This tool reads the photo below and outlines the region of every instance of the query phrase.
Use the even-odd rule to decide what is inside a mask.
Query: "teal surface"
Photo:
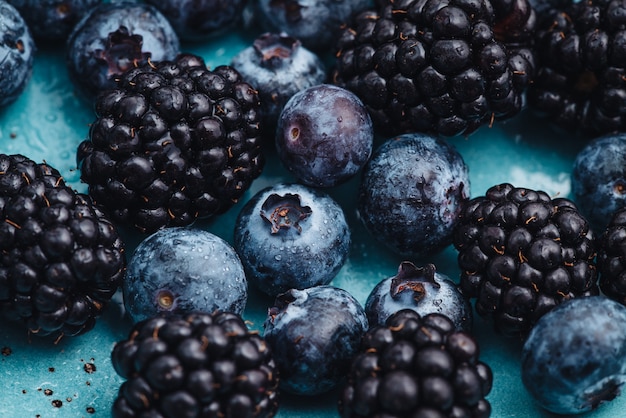
[[[110,406],[122,381],[114,372],[109,355],[115,342],[126,337],[130,326],[118,295],[92,332],[78,337],[61,339],[58,343],[32,336],[15,324],[0,323],[0,418],[39,417],[110,417]],[[63,48],[40,48],[36,57],[33,77],[25,92],[16,103],[0,111],[0,153],[21,153],[36,161],[44,161],[60,170],[68,183],[81,193],[87,190],[80,182],[75,160],[76,146],[86,137],[94,116],[92,108],[75,97],[66,73]],[[450,140],[460,151],[469,167],[472,196],[481,195],[491,186],[503,182],[544,190],[552,195],[569,197],[571,164],[583,145],[581,141],[561,136],[529,114],[522,114],[514,120],[481,129],[468,138],[455,138]],[[519,365],[520,343],[494,334],[489,323],[476,316],[473,326],[482,350],[481,358],[492,367],[494,375],[493,389],[488,398],[493,407],[493,418],[551,417],[534,404],[521,383]],[[349,291],[362,303],[377,282],[394,274],[401,259],[376,243],[363,228],[356,217],[354,206],[358,178],[331,190],[330,194],[343,206],[353,233],[353,242],[348,261],[332,283]],[[280,180],[292,180],[270,151],[265,171],[238,205],[220,218],[196,224],[231,242],[235,217],[245,201],[262,188]],[[324,418],[338,416],[336,408],[337,392],[318,397],[283,397],[278,417]],[[202,55],[211,67],[229,63],[232,56],[252,40],[233,34],[201,44],[183,45],[184,50]],[[254,329],[261,330],[271,300],[252,291],[245,315]],[[440,254],[425,260],[412,260],[418,263],[433,262],[439,271],[458,281],[459,274],[455,250],[450,247]],[[584,416],[591,418],[626,416],[626,397],[621,397]],[[126,233],[127,249],[129,256],[141,237]]]

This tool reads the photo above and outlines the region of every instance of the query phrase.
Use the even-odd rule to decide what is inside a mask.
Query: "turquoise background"
[[[115,342],[127,337],[130,321],[124,314],[121,299],[118,294],[93,331],[81,336],[61,339],[56,345],[50,340],[28,335],[24,328],[12,323],[0,325],[0,417],[110,417],[110,406],[122,381],[113,370],[109,355]],[[76,147],[86,137],[94,116],[91,106],[82,102],[75,96],[65,68],[63,47],[39,47],[35,60],[33,76],[26,90],[16,103],[0,111],[0,153],[21,153],[38,162],[44,161],[60,170],[68,183],[80,192],[86,191],[86,186],[80,183],[75,160]],[[570,197],[570,168],[584,141],[557,133],[531,114],[523,113],[513,120],[480,129],[468,138],[454,138],[450,140],[460,151],[469,167],[472,196],[482,195],[490,186],[504,182],[544,190],[552,195]],[[473,327],[482,351],[481,358],[492,367],[494,377],[493,388],[488,398],[493,407],[493,417],[551,417],[535,404],[521,385],[519,363],[521,342],[494,335],[490,324],[476,316]],[[332,283],[351,292],[363,304],[370,290],[381,280],[395,274],[401,259],[376,243],[357,220],[354,206],[358,177],[351,181],[328,191],[343,207],[352,230],[353,242],[348,261]],[[282,180],[293,180],[283,168],[268,144],[267,163],[263,173],[237,206],[219,218],[195,224],[231,242],[235,218],[245,201],[262,188]],[[298,417],[317,418],[337,416],[337,392],[317,397],[283,396],[278,417]],[[211,67],[229,63],[232,56],[251,42],[252,38],[234,33],[200,44],[183,44],[183,50],[201,55]],[[271,301],[252,290],[245,314],[252,328],[260,330]],[[458,281],[459,273],[456,261],[456,251],[450,247],[437,256],[413,261],[419,264],[433,262],[439,271]],[[594,418],[625,416],[626,398],[622,397],[585,416]],[[124,230],[128,256],[142,237]]]

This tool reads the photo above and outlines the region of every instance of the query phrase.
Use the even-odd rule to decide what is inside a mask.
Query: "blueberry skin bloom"
[[[261,101],[261,108],[260,112],[264,123],[264,129],[273,136],[280,113],[288,100],[298,92],[314,85],[322,84],[326,79],[326,68],[320,58],[314,53],[302,46],[300,41],[284,33],[268,33],[260,34],[255,40],[252,45],[245,48],[232,58],[231,64],[246,80],[258,90]]]
[[[49,43],[61,41],[65,41],[78,21],[92,8],[104,0],[11,0],[8,2],[15,6],[26,21],[33,35],[38,42],[44,42]]]
[[[365,310],[370,326],[379,325],[385,325],[387,318],[396,312],[405,309],[411,309],[423,316],[433,313],[438,313],[447,316],[453,323],[456,330],[470,332],[472,325],[472,311],[469,302],[462,294],[459,287],[447,276],[436,271],[434,264],[428,264],[423,267],[418,267],[409,261],[404,261],[400,264],[397,275],[382,280],[372,289],[365,303]]]
[[[87,100],[93,100],[99,92],[117,87],[115,79],[124,72],[150,61],[154,62],[174,59],[180,52],[179,38],[166,18],[153,6],[147,4],[126,2],[104,3],[94,8],[77,23],[67,40],[66,51],[66,63],[71,80],[77,88],[80,95]]]
[[[354,14],[365,9],[370,6],[370,0],[256,0],[255,16],[258,22],[269,31],[279,32],[283,31],[301,40],[306,47],[316,51],[320,51],[333,45],[343,24],[349,21]]]
[[[26,23],[15,7],[4,1],[0,0],[0,108],[7,106],[15,101],[23,91],[31,77],[35,50],[35,45],[30,31]]]
[[[162,314],[182,314],[198,311],[209,313],[219,310],[239,314],[243,313],[247,300],[247,280],[239,258],[233,248],[223,239],[204,230],[182,227],[163,228],[144,239],[136,248],[128,264],[122,287],[125,307],[135,323],[147,318]]]
[[[333,187],[350,179],[365,165],[372,153],[374,134],[372,121],[362,101],[353,93],[343,88],[327,84],[323,84],[310,87],[293,95],[286,103],[279,117],[276,132],[276,147],[278,155],[285,167],[302,183],[315,187]]]
[[[165,15],[176,31],[181,40],[188,41],[200,41],[211,37],[221,33],[234,24],[240,19],[247,0],[147,0],[147,2],[155,6]]]
[[[341,288],[325,285],[301,290],[292,289],[278,296],[269,311],[264,326],[264,338],[272,350],[280,375],[280,388],[286,392],[299,395],[317,395],[333,389],[346,375],[349,369],[351,360],[358,350],[362,338],[368,327],[366,315],[362,307],[351,294]]]
[[[580,414],[596,408],[602,403],[610,401],[620,394],[621,387],[626,380],[626,307],[603,296],[590,296],[571,299],[559,305],[541,317],[531,331],[522,349],[521,376],[526,388],[541,406],[551,412],[562,414]]]
[[[577,155],[574,162],[571,178],[573,198],[581,211],[592,225],[593,229],[599,232],[605,229],[613,213],[622,207],[626,206],[626,134],[620,133],[603,136],[595,139],[588,143]]]
[[[233,245],[240,257],[250,283],[265,293],[273,297],[292,288],[301,289],[330,283],[344,264],[347,258],[351,239],[350,230],[341,207],[327,194],[300,184],[279,183],[258,192],[247,202],[238,215],[235,226]]]
[[[357,207],[360,218],[369,233],[393,251],[405,256],[423,257],[440,251],[451,243],[454,227],[458,222],[459,216],[470,195],[470,186],[468,169],[461,155],[448,141],[425,134],[417,133],[408,133],[389,139],[378,148],[363,170],[359,192]]]

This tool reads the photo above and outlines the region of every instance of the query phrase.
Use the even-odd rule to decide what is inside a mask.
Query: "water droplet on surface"
[[[280,254],[278,254],[274,256],[274,259],[277,261],[281,261],[282,257]]]

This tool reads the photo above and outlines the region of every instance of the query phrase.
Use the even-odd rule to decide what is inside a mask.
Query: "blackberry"
[[[200,56],[181,54],[173,61],[150,62],[132,69],[120,76],[116,89],[106,91],[98,97],[96,104],[97,120],[90,126],[89,137],[79,145],[77,157],[81,172],[81,180],[88,184],[89,194],[109,212],[114,222],[135,227],[146,234],[163,227],[188,225],[198,218],[206,218],[226,211],[241,197],[261,171],[263,163],[260,144],[258,111],[260,105],[257,92],[241,78],[238,72],[229,66],[219,66],[210,71]]]
[[[491,390],[493,378],[491,368],[479,359],[479,348],[475,339],[468,332],[455,330],[453,323],[447,316],[437,313],[433,313],[422,316],[410,309],[403,309],[390,316],[385,324],[372,327],[364,336],[359,353],[354,357],[348,377],[348,381],[340,395],[339,406],[340,415],[344,418],[377,417],[431,417],[435,418],[452,417],[485,418],[491,415],[491,406],[486,397]]]
[[[538,73],[535,81],[528,91],[529,106],[564,130],[572,132],[577,131],[590,136],[626,130],[626,33],[624,29],[625,22],[623,11],[626,6],[626,0],[592,0],[580,2],[568,2],[567,6],[553,10],[538,22],[535,40],[538,64]]]
[[[125,268],[124,246],[114,226],[86,195],[77,193],[66,184],[57,170],[45,164],[38,164],[24,156],[0,154],[0,207],[2,220],[0,224],[0,315],[11,320],[25,320],[30,333],[42,336],[78,335],[92,329],[95,321],[118,288]]]
[[[504,334],[525,336],[540,317],[557,305],[571,298],[598,294],[595,239],[586,219],[581,215],[573,202],[565,198],[552,198],[544,192],[515,186],[505,183],[488,188],[486,195],[471,199],[463,211],[454,232],[453,243],[458,252],[458,263],[461,270],[460,286],[467,297],[476,298],[475,305],[478,315],[493,317],[495,328]]]
[[[337,41],[336,68],[332,76],[335,83],[356,93],[368,107],[378,131],[388,136],[417,131],[453,136],[471,133],[481,125],[517,115],[523,105],[523,93],[534,75],[534,52],[529,46],[529,34],[534,26],[534,12],[526,0],[492,3],[488,0],[404,0],[381,2],[378,11],[366,11],[357,15],[351,27],[346,27]]]
[[[606,296],[623,304],[626,305],[626,208],[618,208],[612,215],[609,223],[599,239],[598,246],[598,250],[597,265],[599,273],[599,284],[602,291]]]
[[[269,347],[258,333],[251,332],[238,314],[217,311],[213,313],[191,313],[183,316],[153,317],[137,323],[130,332],[128,339],[117,342],[112,351],[111,358],[114,369],[124,380],[112,407],[113,418],[130,417],[213,417],[236,418],[273,417],[278,409],[278,373]]]

